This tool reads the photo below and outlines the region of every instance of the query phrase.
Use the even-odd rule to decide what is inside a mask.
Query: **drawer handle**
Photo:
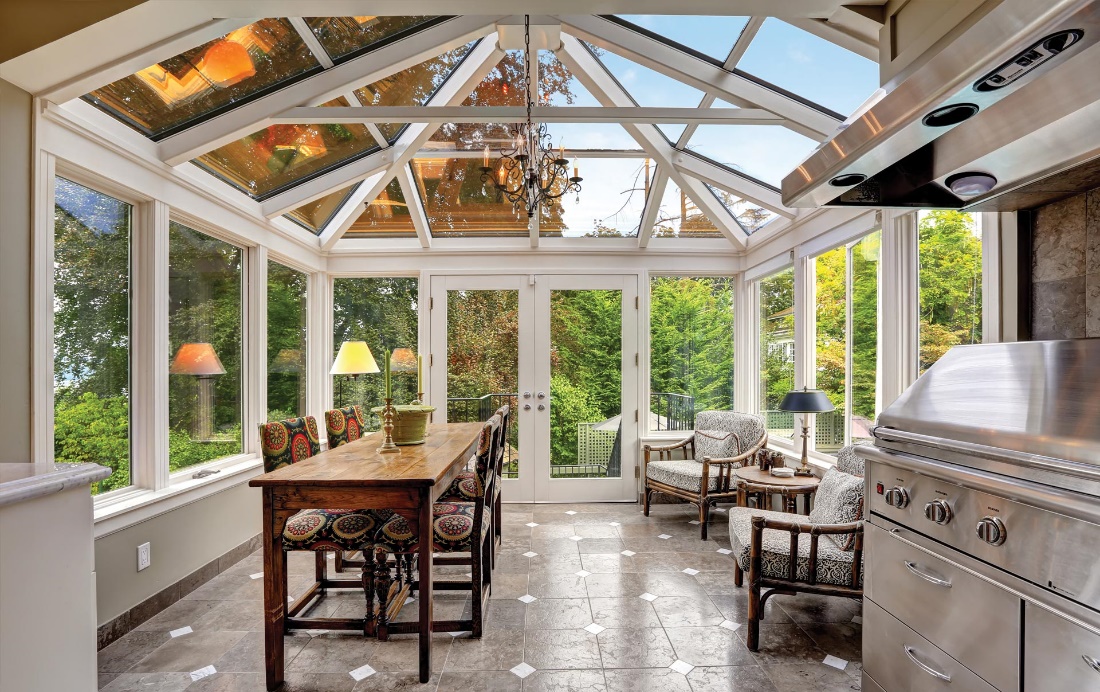
[[[908,570],[915,575],[933,584],[946,588],[951,588],[952,584],[951,582],[933,575],[921,569],[914,563],[907,560],[903,562]]]
[[[918,659],[915,650],[912,646],[906,645],[903,648],[908,658],[919,668],[926,673],[940,680],[951,683],[951,676],[936,670]]]
[[[1087,665],[1095,671],[1100,673],[1100,660],[1091,656],[1086,655],[1082,655],[1083,660],[1085,661]]]

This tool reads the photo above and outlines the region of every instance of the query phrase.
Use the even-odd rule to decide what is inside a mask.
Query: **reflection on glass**
[[[83,98],[147,136],[158,139],[191,124],[201,118],[237,104],[321,67],[293,27],[284,19],[263,19],[231,32],[223,37],[163,61],[87,94]]]
[[[399,182],[395,177],[376,198],[367,205],[366,209],[345,233],[344,237],[410,237],[416,235],[411,215]]]
[[[792,440],[794,424],[793,414],[777,410],[783,398],[794,386],[794,330],[793,267],[759,280],[760,332],[760,383],[759,402],[760,412],[766,417],[766,426],[770,435]]]
[[[364,340],[380,363],[383,349],[410,348],[416,351],[418,331],[418,302],[419,282],[417,278],[403,277],[363,277],[359,278],[335,278],[333,284],[334,297],[332,359],[336,356],[342,342]],[[378,430],[381,422],[369,409],[382,404],[384,390],[382,373],[355,376],[333,376],[334,405],[339,407],[361,405],[367,430]],[[392,383],[395,404],[410,404],[416,397],[416,372],[393,374]]]
[[[851,249],[851,336],[851,410],[849,438],[851,442],[872,440],[871,430],[881,408],[878,392],[879,357],[878,353],[879,277],[882,237],[882,230],[877,230],[854,244]]]
[[[982,232],[979,214],[948,210],[919,212],[918,233],[919,240],[920,342],[919,366],[921,374],[939,359],[951,346],[982,342]]]
[[[267,420],[279,420],[306,415],[307,280],[307,275],[269,260],[267,279]]]
[[[486,421],[501,405],[510,404],[512,408],[511,423],[508,433],[503,472],[505,478],[519,478],[517,394],[518,390],[519,309],[517,290],[452,290],[447,293],[447,422]]]
[[[724,62],[732,49],[733,45],[747,23],[747,17],[735,16],[661,15],[617,15],[622,19],[686,47],[704,54],[718,62]]]
[[[687,193],[670,180],[666,185],[660,204],[653,231],[653,237],[722,237],[721,233],[710,219]]]
[[[54,457],[56,462],[97,463],[112,470],[110,477],[91,485],[92,495],[132,485],[129,425],[130,265],[131,205],[59,177],[55,181],[54,240]]]
[[[807,158],[818,145],[814,140],[780,126],[766,125],[718,125],[710,124],[699,126],[690,139],[686,149],[722,165],[763,182],[778,189],[784,177]]]
[[[387,42],[435,18],[428,16],[354,16],[350,17],[332,17],[306,18],[306,22],[325,50],[332,59],[337,62],[376,47],[381,42]]]
[[[353,185],[305,204],[289,212],[285,216],[315,234],[320,234],[324,228],[347,198],[357,186]]]
[[[815,364],[816,386],[825,392],[834,406],[834,411],[817,414],[815,418],[815,449],[827,453],[834,453],[845,445],[845,426],[848,385],[848,247],[842,246],[818,256],[815,261],[815,293],[816,315]]]
[[[687,277],[657,276],[650,279],[650,430],[693,430],[695,413],[702,410],[731,409],[733,405],[734,279],[729,277]]]
[[[566,66],[558,60],[554,52],[540,51],[539,56],[539,105],[558,106],[570,105],[590,107],[596,107],[601,105]]]
[[[545,211],[539,233],[544,236],[587,237],[637,237],[645,204],[656,168],[648,158],[597,158],[577,157],[571,160],[582,180],[580,193],[571,193],[554,202],[553,207]]]
[[[169,231],[169,386],[169,466],[172,471],[241,452],[242,378],[242,250],[172,221]]]
[[[759,230],[772,221],[778,218],[778,214],[741,198],[726,190],[704,183],[704,184],[718,199],[746,233],[751,234]]]
[[[524,211],[515,211],[511,203],[490,184],[481,182],[482,158],[417,158],[412,161],[413,178],[423,201],[430,230],[436,237],[461,236],[526,236],[528,232],[528,219]]]
[[[557,290],[551,292],[551,379],[550,472],[552,478],[620,478],[622,470],[622,293],[618,290]]]

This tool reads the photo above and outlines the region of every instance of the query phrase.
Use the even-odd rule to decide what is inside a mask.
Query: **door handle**
[[[914,647],[906,645],[903,648],[906,655],[916,666],[929,675],[945,682],[951,682],[951,676],[941,672],[933,668],[927,664],[919,660],[916,656]]]
[[[921,569],[915,563],[905,560],[904,563],[907,569],[913,574],[924,580],[941,587],[948,588],[952,586],[951,582],[933,575]]]
[[[540,403],[537,407],[539,411],[547,410],[545,405]]]
[[[524,410],[528,410],[527,411],[531,410],[532,407],[531,404],[524,404]]]
[[[541,400],[542,399],[547,399],[547,395],[543,392],[541,391],[537,393],[537,398]]]
[[[523,398],[526,399],[530,399],[532,395],[530,391],[525,391],[523,394]]]

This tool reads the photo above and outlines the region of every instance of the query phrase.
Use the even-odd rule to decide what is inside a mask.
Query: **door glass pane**
[[[851,293],[852,306],[851,351],[851,402],[850,438],[852,442],[872,440],[871,430],[880,408],[878,397],[878,287],[882,232],[877,230],[856,243],[851,249],[852,284]]]
[[[789,268],[761,280],[759,284],[760,326],[760,411],[766,418],[766,426],[770,435],[792,440],[795,422],[793,414],[777,410],[784,396],[794,386],[794,347],[793,268]]]
[[[507,403],[512,407],[511,424],[508,432],[503,471],[504,478],[519,478],[517,394],[519,369],[519,311],[517,290],[453,290],[448,292],[447,357],[447,422],[470,422],[487,420],[501,406]]]
[[[550,473],[552,478],[621,478],[622,435],[622,290],[560,290],[551,292],[550,359],[551,418],[550,423]]]

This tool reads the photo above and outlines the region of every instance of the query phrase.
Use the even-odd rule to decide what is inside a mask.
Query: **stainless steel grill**
[[[957,690],[1049,692],[1100,690],[1100,442],[1100,340],[976,345],[952,349],[880,416],[875,445],[857,451],[867,462],[868,514],[864,633],[864,690]]]

